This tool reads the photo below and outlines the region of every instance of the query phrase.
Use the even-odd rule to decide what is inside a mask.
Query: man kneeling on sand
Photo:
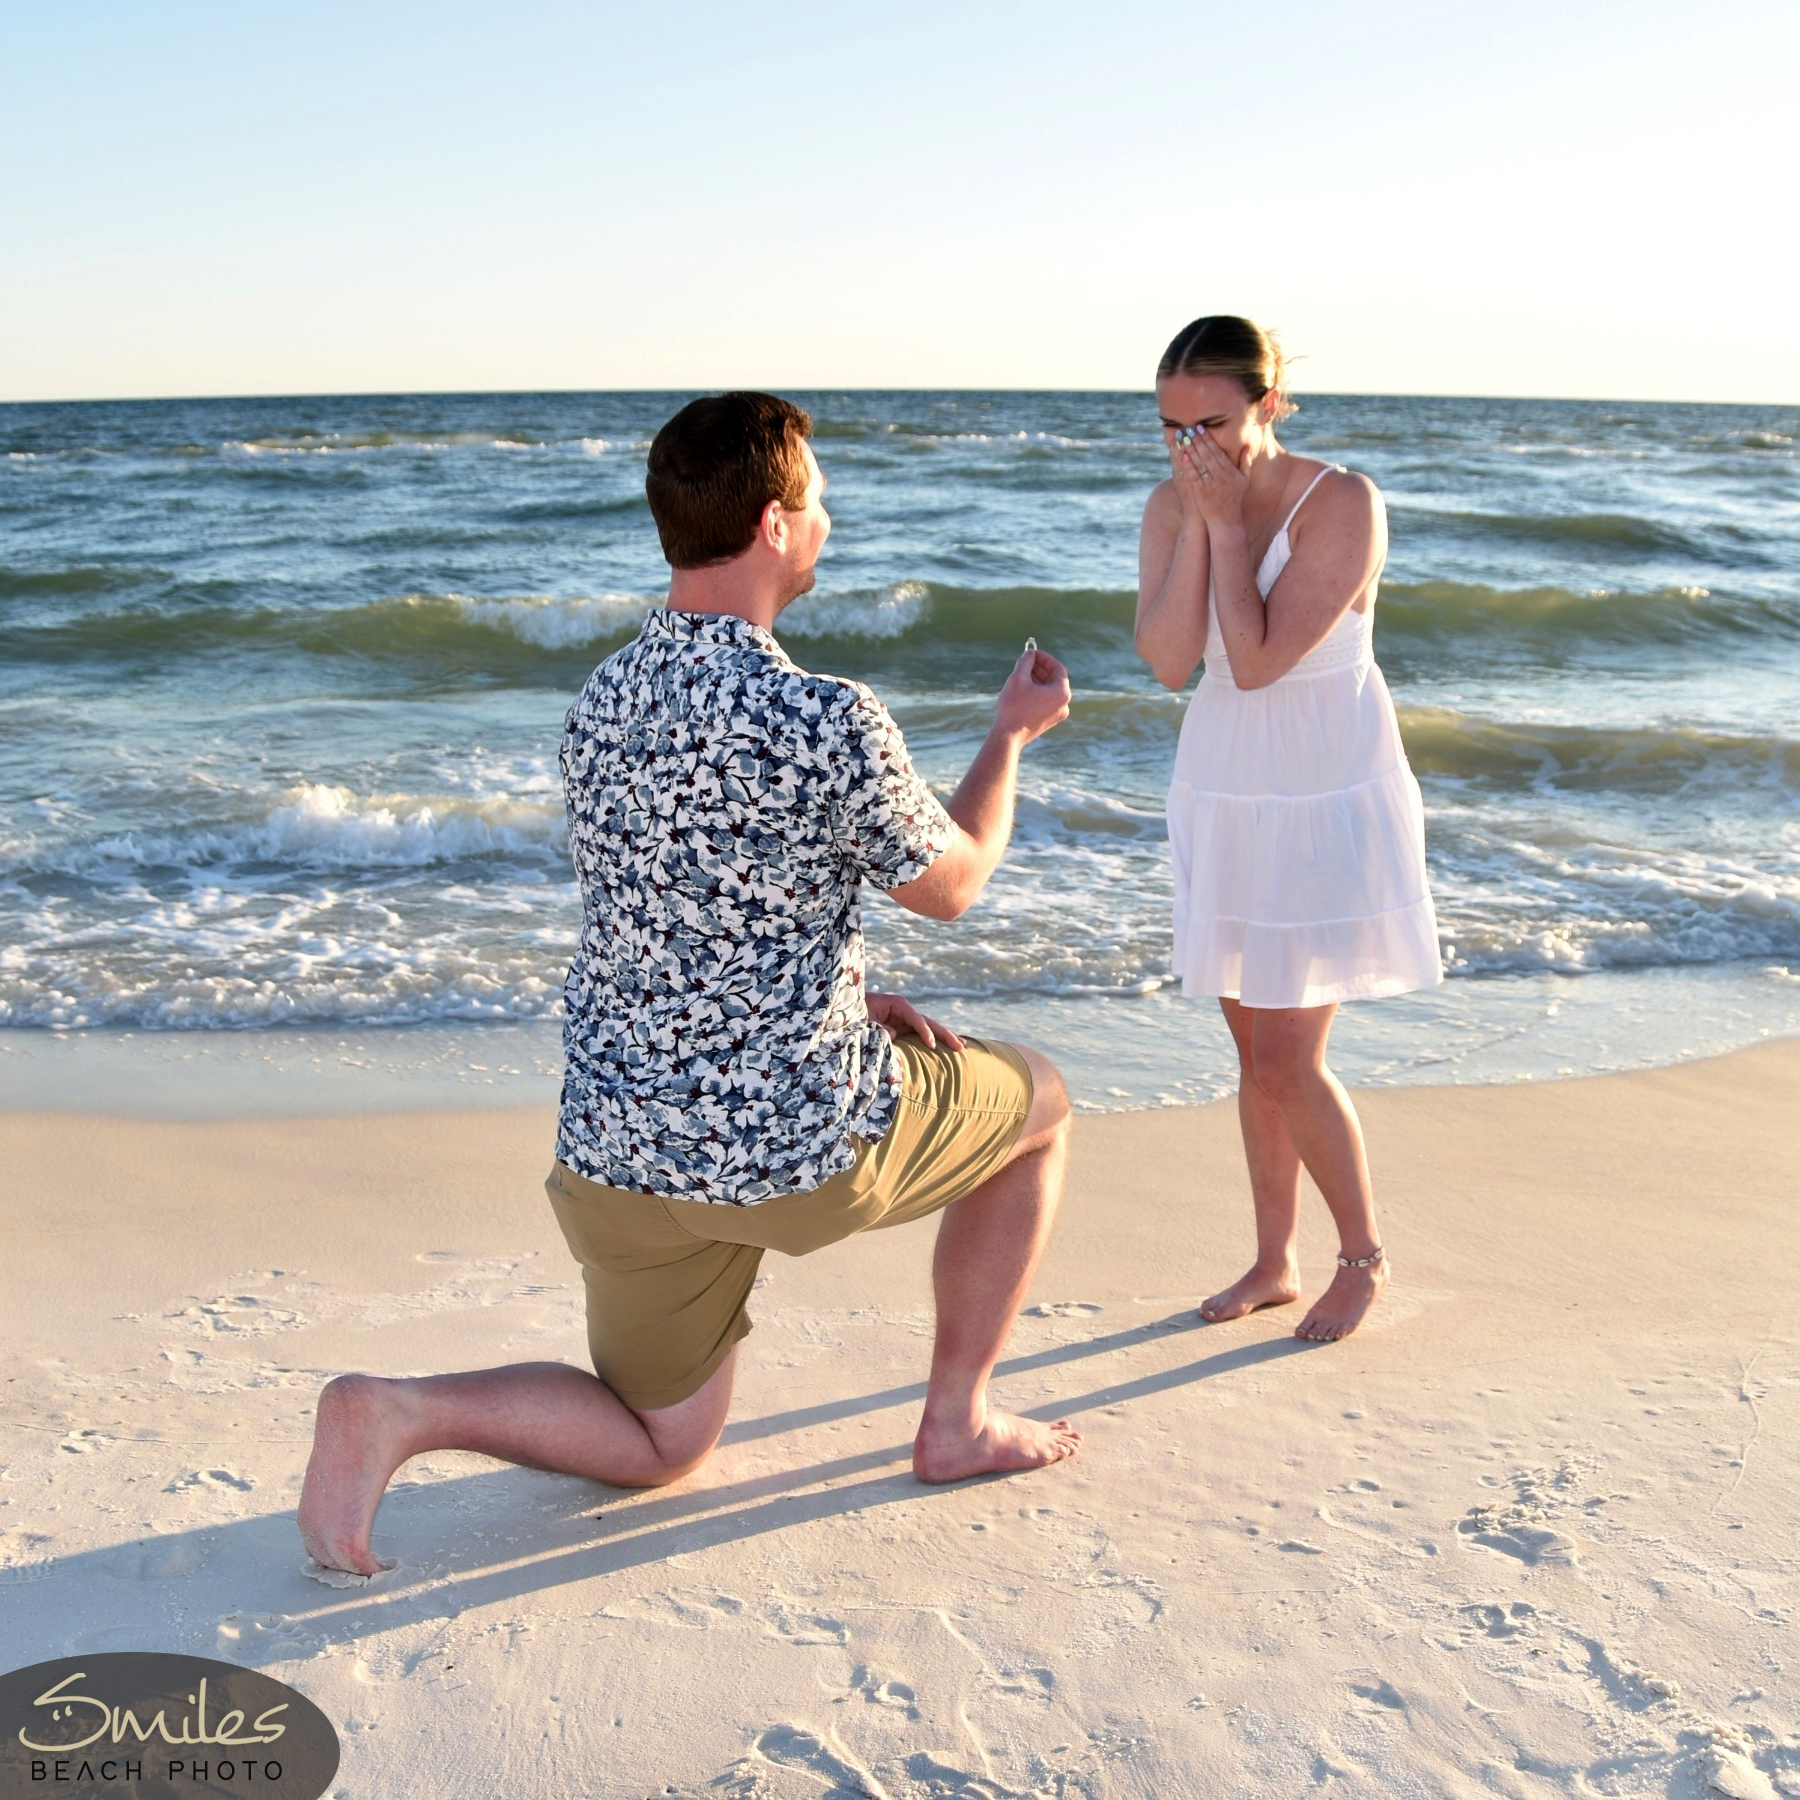
[[[1080,1434],[1001,1413],[987,1403],[987,1384],[1049,1236],[1063,1183],[1070,1109],[1060,1077],[1041,1055],[1003,1043],[960,1039],[897,996],[864,992],[859,887],[868,879],[913,914],[954,920],[978,898],[1010,840],[1020,750],[1067,717],[1070,690],[1063,666],[1029,646],[1000,692],[993,729],[946,809],[916,774],[893,718],[865,686],[799,670],[771,635],[779,612],[810,588],[829,527],[807,414],[772,396],[737,393],[692,402],[663,427],[650,449],[647,494],[672,574],[669,597],[631,644],[598,666],[568,717],[561,761],[585,919],[565,989],[565,1076],[550,1200],[585,1278],[593,1375],[553,1362],[411,1379],[341,1376],[323,1390],[298,1518],[305,1546],[319,1565],[373,1574],[371,1527],[385,1485],[409,1456],[450,1447],[623,1486],[666,1485],[698,1467],[721,1436],[751,1289],[765,1249],[801,1256],[849,1235],[943,1212],[935,1247],[936,1340],[913,1468],[928,1483],[1037,1467],[1074,1454]]]

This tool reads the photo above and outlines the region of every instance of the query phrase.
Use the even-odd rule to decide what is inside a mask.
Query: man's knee
[[[722,1432],[722,1420],[708,1429],[696,1429],[685,1422],[672,1423],[665,1417],[653,1412],[637,1414],[649,1440],[650,1452],[632,1485],[648,1488],[660,1488],[677,1482],[703,1465],[710,1456]]]
[[[730,1403],[737,1351],[735,1344],[719,1367],[695,1393],[669,1407],[646,1411],[633,1408],[653,1452],[645,1467],[641,1485],[654,1488],[669,1485],[697,1469],[711,1453],[721,1436]]]
[[[647,1488],[660,1488],[677,1482],[703,1465],[710,1456],[717,1441],[717,1433],[712,1440],[700,1446],[681,1449],[666,1448],[654,1440],[655,1460],[646,1467],[641,1485]]]
[[[1067,1134],[1070,1126],[1071,1108],[1067,1089],[1059,1072],[1047,1057],[1032,1049],[1020,1047],[1020,1052],[1032,1075],[1033,1091],[1031,1107],[1021,1132],[1021,1142]]]

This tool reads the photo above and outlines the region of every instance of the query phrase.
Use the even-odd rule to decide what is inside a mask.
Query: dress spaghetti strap
[[[1285,536],[1294,519],[1313,491],[1328,474],[1346,472],[1344,466],[1332,464],[1321,469],[1293,507],[1276,536],[1279,538]]]

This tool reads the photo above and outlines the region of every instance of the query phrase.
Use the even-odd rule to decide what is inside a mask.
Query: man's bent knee
[[[677,1482],[701,1466],[710,1456],[722,1431],[722,1421],[706,1432],[698,1432],[678,1426],[658,1425],[659,1413],[650,1412],[636,1415],[650,1441],[651,1454],[640,1471],[638,1479],[627,1485],[657,1488]]]
[[[677,1457],[663,1451],[660,1446],[656,1446],[656,1459],[645,1466],[639,1479],[625,1485],[654,1489],[674,1484],[703,1465],[710,1456],[716,1444],[716,1439],[692,1454]]]
[[[1032,1102],[1018,1140],[1021,1149],[1069,1132],[1071,1108],[1066,1086],[1056,1066],[1039,1052],[1020,1046],[1019,1051],[1031,1074],[1033,1085]]]
[[[735,1344],[719,1367],[696,1392],[671,1406],[648,1411],[632,1408],[648,1439],[654,1456],[644,1471],[643,1487],[659,1487],[675,1482],[699,1467],[711,1453],[721,1435],[730,1404],[737,1352]]]

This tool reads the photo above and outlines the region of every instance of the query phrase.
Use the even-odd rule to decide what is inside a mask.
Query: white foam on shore
[[[1448,973],[1501,974],[1548,970],[1571,973],[1624,968],[1722,963],[1780,955],[1800,931],[1800,878],[1773,871],[1749,857],[1710,855],[1662,847],[1651,851],[1599,844],[1541,845],[1514,840],[1482,846],[1463,842],[1455,859],[1439,858],[1434,883]]]
[[[239,826],[117,834],[82,844],[42,848],[17,839],[0,846],[0,867],[17,874],[61,873],[104,877],[110,870],[205,869],[220,866],[270,864],[323,872],[426,867],[468,859],[504,855],[561,859],[563,814],[560,793],[540,801],[509,798],[461,799],[394,794],[359,796],[346,787],[312,782],[285,791],[261,818]]]
[[[930,606],[929,589],[921,582],[904,582],[880,589],[806,596],[792,604],[780,617],[778,629],[783,638],[891,640],[907,634],[927,618]]]
[[[509,634],[540,649],[565,650],[596,644],[636,629],[656,602],[637,595],[607,593],[589,597],[526,596],[500,599],[484,599],[459,595],[444,596],[468,623]],[[412,596],[407,604],[426,605],[441,603],[430,596]]]

